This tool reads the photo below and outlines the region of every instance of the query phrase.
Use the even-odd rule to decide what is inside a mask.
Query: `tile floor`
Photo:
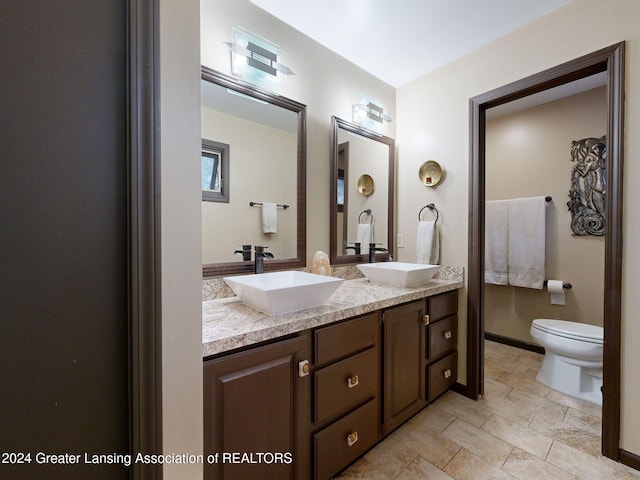
[[[415,480],[419,479],[440,480],[450,479],[461,480],[507,479],[530,480],[544,479],[565,480],[640,479],[640,472],[600,456],[600,407],[549,389],[535,379],[542,355],[488,341],[485,345],[485,396],[477,402],[453,392],[448,392],[393,433],[339,476],[339,480]]]

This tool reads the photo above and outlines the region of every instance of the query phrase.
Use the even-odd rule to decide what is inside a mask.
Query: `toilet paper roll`
[[[565,291],[563,287],[564,282],[561,280],[547,280],[547,288],[550,294],[551,305],[565,305]]]

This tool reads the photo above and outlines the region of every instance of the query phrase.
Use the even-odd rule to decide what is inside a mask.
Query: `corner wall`
[[[160,26],[161,192],[162,360],[162,396],[163,450],[165,454],[201,454],[203,450],[202,376],[201,248],[200,211],[200,151],[201,147],[200,112],[199,5],[198,0],[179,1],[159,0]],[[198,463],[186,464],[165,464],[163,470],[164,480],[202,480],[202,465]]]
[[[640,308],[640,296],[633,294],[640,281],[637,254],[630,246],[640,244],[640,226],[634,206],[640,204],[640,164],[634,160],[640,155],[640,138],[631,134],[637,130],[640,113],[640,91],[634,87],[640,80],[640,3],[633,0],[613,0],[607,3],[605,9],[599,0],[574,0],[570,4],[447,65],[397,90],[398,142],[400,157],[398,168],[398,185],[405,194],[398,199],[398,233],[404,233],[406,239],[415,238],[416,230],[415,213],[426,203],[435,202],[443,219],[442,230],[442,264],[467,265],[468,230],[469,112],[469,99],[475,96],[605,47],[626,40],[626,62],[624,219],[622,349],[622,413],[621,448],[631,452],[640,452],[640,415],[635,407],[640,394],[640,388],[633,370],[640,362],[640,323],[636,318]],[[427,159],[437,159],[448,172],[444,183],[435,189],[424,188],[417,180],[418,167]],[[461,296],[459,349],[462,359],[466,353],[466,294]],[[409,247],[398,251],[400,260],[412,261],[416,252]],[[461,368],[460,380],[466,383],[466,370]]]

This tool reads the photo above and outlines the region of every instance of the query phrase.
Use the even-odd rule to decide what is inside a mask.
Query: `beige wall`
[[[175,453],[201,454],[203,429],[202,408],[202,316],[201,305],[200,161],[200,70],[198,25],[199,21],[199,2],[195,0],[170,1],[160,0],[160,4],[161,132],[161,207],[162,391],[163,451],[168,454]],[[191,464],[165,464],[164,469],[164,480],[202,480],[202,464]]]
[[[635,213],[636,205],[640,204],[640,163],[634,160],[640,155],[640,137],[631,134],[639,128],[640,92],[636,87],[640,81],[640,2],[633,0],[611,0],[604,9],[600,0],[574,0],[570,4],[443,67],[397,90],[397,135],[399,155],[398,174],[398,232],[405,234],[408,248],[398,250],[399,259],[411,261],[415,256],[415,247],[407,240],[415,237],[417,212],[422,205],[434,201],[442,216],[442,264],[467,265],[468,227],[469,98],[626,39],[626,64],[624,224],[625,237],[623,274],[622,363],[622,414],[621,447],[632,452],[640,452],[640,415],[635,407],[640,396],[640,383],[636,380],[635,366],[640,364],[640,323],[636,318],[640,309],[640,297],[634,293],[640,281],[637,253],[631,247],[640,243],[640,224]],[[444,183],[433,190],[424,188],[416,178],[420,164],[430,158],[438,160],[448,172]],[[461,296],[459,348],[463,359],[466,351],[466,294]],[[461,380],[466,381],[465,363],[461,362]]]
[[[202,108],[202,137],[230,145],[230,160],[231,197],[229,203],[202,201],[202,240],[203,263],[242,261],[241,256],[234,255],[234,251],[240,249],[242,244],[266,246],[277,259],[293,258],[297,256],[296,232],[297,228],[297,178],[296,165],[297,139],[296,134],[209,109]],[[291,205],[285,210],[278,207],[278,233],[265,234],[262,230],[262,208],[249,206],[250,201],[259,202],[271,202]],[[246,131],[251,131],[251,141],[246,141]]]
[[[389,110],[388,116],[395,119],[395,89],[311,40],[252,4],[247,0],[201,1],[201,54],[202,64],[226,74],[230,74],[229,50],[223,43],[231,40],[231,27],[242,26],[255,34],[278,44],[286,54],[286,62],[296,75],[287,77],[285,89],[282,95],[307,105],[307,262],[310,266],[313,255],[318,249],[329,253],[329,171],[331,116],[334,115],[351,122],[353,105],[359,102],[361,92],[381,100]],[[395,121],[387,125],[383,135],[395,137]]]
[[[546,205],[546,279],[563,279],[574,287],[566,292],[566,306],[552,305],[548,291],[508,286],[485,285],[485,331],[529,342],[533,341],[528,331],[534,318],[554,318],[599,325],[603,324],[604,260],[604,237],[574,236],[570,228],[571,216],[566,204],[571,183],[571,171],[574,165],[570,153],[571,141],[591,137],[602,137],[606,132],[606,88],[601,87],[486,122],[486,200],[495,200],[534,196],[552,196],[554,200]]]

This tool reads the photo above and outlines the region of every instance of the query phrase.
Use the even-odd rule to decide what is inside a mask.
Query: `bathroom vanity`
[[[203,347],[205,457],[212,455],[205,463],[205,479],[246,478],[328,479],[343,469],[417,412],[452,386],[457,377],[457,320],[458,290],[462,285],[461,273],[454,279],[435,279],[420,288],[402,288],[371,284],[367,279],[346,280],[325,305],[285,315],[269,316],[245,306],[234,297],[204,302]]]

